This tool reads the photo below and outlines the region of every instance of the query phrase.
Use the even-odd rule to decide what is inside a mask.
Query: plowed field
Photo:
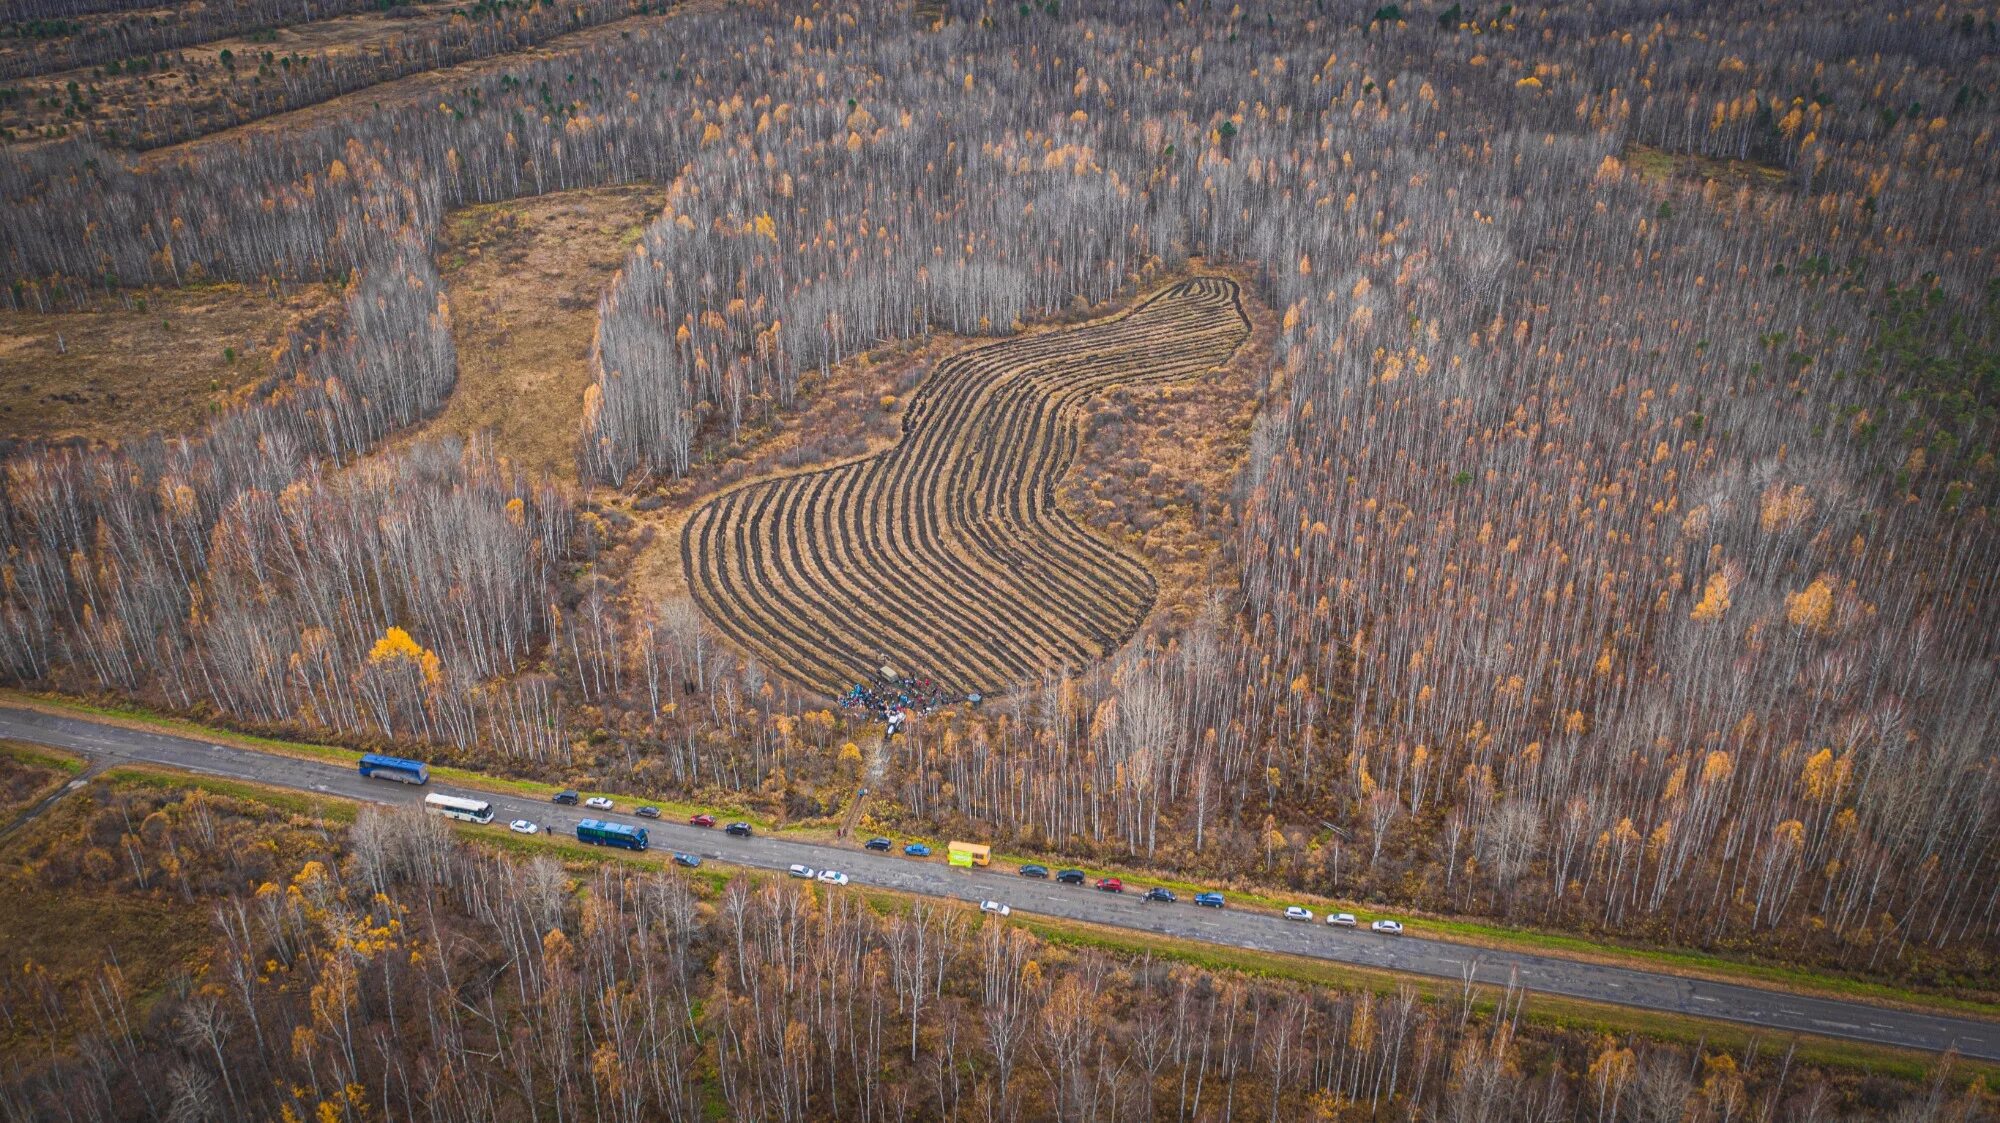
[[[1077,525],[1055,500],[1079,444],[1083,402],[1108,386],[1187,379],[1228,362],[1251,332],[1235,281],[1205,276],[1174,285],[1121,315],[969,349],[941,362],[912,398],[898,444],[865,459],[752,483],[716,496],[688,518],[682,538],[683,564],[696,600],[718,629],[790,677],[832,695],[888,666],[898,674],[931,676],[953,692],[996,693],[1057,666],[1080,668],[1117,650],[1141,624],[1155,599],[1156,582],[1145,566]]]

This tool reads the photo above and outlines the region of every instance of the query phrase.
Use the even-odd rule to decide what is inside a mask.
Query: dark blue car
[[[1196,895],[1192,900],[1196,905],[1217,908],[1225,908],[1225,899],[1221,893],[1208,892]]]
[[[909,843],[903,849],[904,855],[918,857],[929,857],[932,852],[930,847],[921,843]]]

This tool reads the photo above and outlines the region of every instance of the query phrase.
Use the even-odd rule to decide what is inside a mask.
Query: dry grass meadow
[[[290,325],[320,313],[339,300],[339,292],[323,285],[306,286],[279,297],[236,283],[131,291],[122,303],[104,298],[85,311],[0,311],[0,436],[15,439],[127,439],[151,432],[176,433],[195,430],[210,413],[271,374]]]

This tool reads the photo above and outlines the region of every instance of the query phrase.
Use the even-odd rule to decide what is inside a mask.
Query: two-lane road
[[[592,816],[645,825],[658,849],[687,851],[737,865],[780,870],[794,863],[845,871],[857,882],[915,894],[969,901],[998,899],[1021,911],[1258,950],[1316,957],[1387,970],[1460,981],[1469,962],[1483,985],[1504,985],[1511,975],[1529,990],[1630,1007],[1728,1020],[1781,1032],[1813,1034],[1930,1051],[1956,1050],[1969,1057],[2000,1061],[2000,1023],[1522,953],[1478,948],[1417,936],[1390,937],[1281,919],[1268,913],[1143,902],[1137,893],[1113,894],[988,870],[951,869],[938,859],[926,861],[777,837],[737,838],[678,822],[637,820],[626,807],[602,814],[513,795],[433,783],[425,789],[361,778],[354,768],[29,710],[0,707],[0,736],[86,754],[99,764],[144,763],[379,804],[415,805],[428,790],[491,801],[499,831],[511,819],[524,818],[573,836],[576,821]]]

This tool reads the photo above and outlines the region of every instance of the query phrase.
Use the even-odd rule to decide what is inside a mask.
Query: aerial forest
[[[386,100],[283,130],[205,136],[136,155],[93,133],[0,148],[0,305],[25,311],[120,306],[148,287],[324,288],[339,300],[285,343],[272,376],[198,429],[120,442],[13,443],[0,464],[0,681],[281,735],[403,752],[505,775],[746,803],[788,822],[826,816],[866,780],[878,825],[991,839],[1010,848],[1681,947],[1778,949],[1793,960],[1939,987],[1992,978],[2000,939],[2000,265],[2000,43],[1990,11],[1960,4],[1414,5],[950,2],[929,16],[881,3],[691,5],[644,32],[535,55],[419,102]],[[1107,547],[1106,578],[1008,615],[983,651],[1057,653],[964,661],[985,701],[928,716],[888,741],[757,638],[769,622],[726,597],[652,596],[631,574],[646,541],[634,512],[775,431],[874,351],[940,338],[1032,356],[1051,336],[1222,269],[1273,322],[1269,345],[1239,352],[1260,404],[1227,487],[1178,490],[1227,563],[1197,607],[1141,615],[1144,549]],[[726,889],[713,941],[731,945],[700,1025],[632,1021],[610,988],[681,987],[682,889],[604,878],[576,945],[547,946],[534,877],[447,855],[403,860],[415,887],[386,899],[360,873],[303,875],[226,920],[280,932],[348,1003],[452,969],[449,959],[386,969],[314,941],[337,899],[374,929],[434,898],[511,942],[506,987],[552,1010],[535,1034],[606,1033],[586,1063],[573,1037],[503,1040],[554,1099],[630,1119],[688,1103],[676,1052],[717,1033],[725,1061],[829,1024],[739,999],[802,978],[793,935],[803,927],[869,1006],[800,1067],[728,1061],[727,1096],[772,1119],[855,1094],[837,1057],[941,1065],[934,1095],[998,1098],[1056,1032],[1093,1032],[1050,1006],[1104,1007],[1106,968],[1086,958],[1029,986],[1014,937],[835,910],[809,919],[787,893]],[[643,180],[667,192],[598,297],[590,389],[573,417],[574,483],[526,474],[482,440],[423,436],[457,380],[452,303],[435,256],[445,217],[470,205]],[[1022,1076],[1051,1104],[1139,1094],[1101,1074],[1154,1064],[1262,1116],[1303,1118],[1280,1084],[1449,1105],[1510,1054],[1498,1022],[1475,1034],[1390,1002],[1357,1009],[1148,969],[1119,995],[1174,1032],[1065,1075]],[[950,970],[978,972],[1022,1003],[995,1085],[953,1086],[948,1053],[907,1058]],[[341,1039],[336,1012],[288,1054],[326,1086],[408,1087],[370,1043]],[[1009,642],[1116,593],[1114,644]],[[482,1118],[498,1077],[461,1072],[447,1117]],[[648,932],[645,965],[593,934],[610,922]],[[1349,1051],[1298,1051],[1306,1024],[1336,1026]],[[1093,541],[1128,514],[1108,505],[1072,516]],[[914,604],[891,569],[858,605]],[[590,979],[559,1018],[544,975]],[[277,1032],[254,1001],[227,1014],[239,1032]],[[261,1096],[286,1067],[203,1095]],[[1079,440],[1120,407],[1081,404]]]

